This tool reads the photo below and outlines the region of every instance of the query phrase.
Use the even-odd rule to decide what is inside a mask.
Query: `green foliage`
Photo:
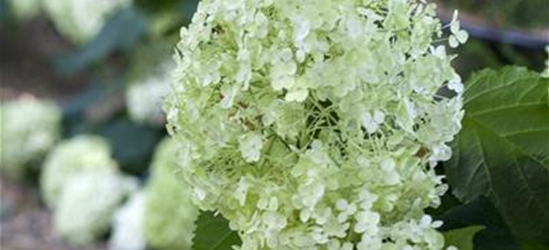
[[[549,241],[549,160],[549,108],[548,97],[549,79],[541,78],[537,73],[521,68],[507,67],[498,71],[486,70],[472,76],[466,85],[464,96],[464,107],[466,111],[462,130],[453,144],[454,156],[449,163],[445,164],[449,182],[456,196],[463,202],[469,202],[480,196],[487,196],[492,200],[516,236],[529,240],[545,242]]]
[[[120,119],[107,124],[99,133],[107,138],[113,150],[113,156],[120,164],[124,171],[134,174],[144,174],[146,171],[146,166],[150,159],[156,145],[161,139],[163,135],[162,133],[149,127],[133,123],[124,119]]]
[[[7,18],[9,9],[7,4],[7,0],[0,0],[0,21],[3,21]]]
[[[538,243],[528,242],[521,242],[521,250],[545,250],[549,249],[549,244]]]
[[[149,12],[157,12],[176,7],[180,1],[181,0],[134,0],[134,5],[138,8],[144,11]]]
[[[146,36],[159,37],[163,37],[157,40],[167,39],[163,36],[169,36],[172,34],[177,34],[182,24],[190,22],[198,4],[198,0],[163,0],[159,1],[137,0],[133,5],[120,10],[107,20],[105,24],[98,34],[76,51],[64,57],[60,58],[57,62],[57,66],[60,72],[68,74],[75,73],[106,59],[107,57],[115,52],[127,52],[134,48],[134,45],[144,41]],[[146,47],[157,42],[153,40],[146,42]],[[172,45],[163,47],[170,49]]]
[[[185,21],[191,22],[192,17],[196,11],[199,1],[197,0],[182,0],[180,3],[180,9]]]
[[[241,241],[237,233],[229,228],[228,221],[220,215],[216,215],[211,212],[201,212],[196,223],[197,227],[195,231],[195,236],[193,240],[193,250],[227,250],[236,245],[240,245]]]
[[[474,226],[483,226],[485,229],[477,233],[474,238],[474,250],[519,250],[519,246],[513,237],[510,230],[498,211],[488,198],[480,197],[466,204],[456,205],[436,219],[442,220],[444,223],[441,229],[444,232]]]
[[[465,0],[447,0],[443,2],[450,7],[447,9],[460,9],[479,16],[489,23],[494,23],[498,26],[509,26],[521,28],[544,28],[549,23],[548,6],[546,0],[530,0],[526,1],[522,0],[508,0],[499,2],[495,4],[491,1]]]
[[[67,57],[61,59],[58,63],[59,70],[65,73],[73,73],[81,70],[104,59],[113,52],[129,50],[142,36],[146,34],[148,27],[146,16],[138,10],[132,7],[128,7],[119,11],[108,20],[97,36],[87,43],[80,49]]]
[[[482,226],[473,226],[465,228],[459,229],[449,231],[444,233],[446,244],[448,246],[452,246],[456,247],[461,250],[473,250],[473,239],[476,234],[485,228]]]

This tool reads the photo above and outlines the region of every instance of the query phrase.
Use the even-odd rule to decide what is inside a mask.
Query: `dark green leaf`
[[[184,21],[189,22],[191,21],[193,16],[197,9],[198,3],[199,5],[199,0],[184,0],[180,1],[181,14],[182,14]]]
[[[521,242],[521,250],[545,250],[549,249],[549,244],[538,243],[528,242]]]
[[[107,89],[106,87],[94,81],[87,89],[74,98],[63,104],[63,127],[65,137],[71,137],[77,134],[92,132],[93,127],[86,118],[86,110],[92,107],[95,103],[100,102],[101,98],[104,96]]]
[[[232,246],[241,244],[241,241],[237,233],[229,228],[228,221],[220,215],[215,216],[212,212],[201,212],[197,221],[197,227],[195,231],[195,236],[193,240],[193,250],[227,250],[232,249]]]
[[[472,226],[464,228],[457,229],[445,232],[444,237],[446,242],[446,246],[452,246],[456,247],[460,250],[473,250],[473,239],[476,234],[485,228],[482,226]]]
[[[4,19],[6,19],[8,15],[8,6],[6,0],[0,0],[0,21],[4,21]]]
[[[478,225],[483,226],[485,229],[475,235],[474,240],[474,250],[520,250],[519,246],[515,240],[510,230],[497,210],[487,198],[483,197],[479,197],[469,203],[453,207],[453,208],[447,211],[441,216],[436,217],[437,220],[442,220],[444,223],[441,229],[442,232]]]
[[[104,59],[113,52],[118,51],[129,50],[131,46],[135,44],[147,31],[147,21],[145,15],[134,8],[129,7],[119,11],[107,21],[97,36],[96,36],[79,50],[65,58],[61,58],[58,62],[58,67],[61,72],[66,73],[73,73],[81,70]]]
[[[475,75],[467,82],[464,97],[465,116],[463,120],[463,128],[453,144],[454,157],[445,166],[446,173],[455,195],[463,202],[469,202],[480,196],[486,196],[491,199],[515,234],[524,239],[545,242],[549,242],[549,104],[548,99],[549,79],[541,78],[539,74],[522,68],[508,67],[499,71],[485,70]]]
[[[144,126],[135,124],[125,120],[120,120],[113,123],[109,124],[100,131],[100,134],[106,137],[109,141],[113,150],[113,156],[121,165],[124,171],[137,175],[143,175],[147,169],[151,158],[151,155],[158,142],[163,138],[163,133],[154,129]]]
[[[98,123],[110,121],[110,117],[101,117],[102,120],[97,117],[97,110],[110,109],[109,112],[117,112],[114,107],[108,106],[112,99],[118,98],[124,91],[123,86],[117,77],[112,77],[106,78],[104,77],[91,79],[88,87],[81,93],[64,103],[63,104],[63,120],[64,136],[71,137],[77,134],[86,133],[94,133]]]
[[[163,11],[167,10],[172,9],[177,6],[180,1],[181,0],[134,0],[134,5],[141,10],[142,10],[149,13]]]

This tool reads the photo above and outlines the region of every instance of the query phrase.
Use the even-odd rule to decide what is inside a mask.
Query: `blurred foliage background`
[[[155,77],[169,70],[174,46],[178,39],[180,27],[189,23],[198,4],[198,0],[136,0],[106,15],[99,31],[87,40],[76,41],[63,33],[51,12],[44,9],[40,0],[9,0],[0,0],[0,98],[3,103],[30,97],[51,100],[60,105],[62,112],[62,138],[71,138],[83,134],[92,134],[104,137],[112,148],[112,156],[120,166],[122,172],[137,179],[143,184],[149,177],[154,151],[158,144],[166,135],[162,116],[156,117],[154,111],[132,106],[132,97],[145,102],[147,98],[152,98],[145,107],[159,106],[158,99],[167,87],[157,87],[141,90],[130,91],[135,85],[161,81],[169,83],[169,78]],[[545,0],[440,0],[438,11],[443,21],[450,21],[453,10],[458,8],[463,27],[471,33],[471,39],[456,52],[460,55],[454,62],[463,79],[467,79],[472,72],[484,68],[498,68],[511,64],[524,66],[536,71],[543,71],[546,55],[544,49],[549,43],[549,2]],[[1,176],[2,199],[0,210],[2,233],[0,237],[2,246],[8,249],[84,249],[72,246],[52,234],[50,213],[45,207],[39,194],[38,180],[41,172],[41,160],[33,163],[24,179],[13,180],[5,175]],[[501,219],[495,212],[486,217],[479,216],[464,219],[474,221],[485,220],[491,225],[501,225]],[[489,231],[482,237],[495,237],[503,242],[508,234],[502,227],[494,226],[494,230]],[[491,205],[484,200],[480,200],[467,208],[484,213]],[[105,234],[99,243],[91,245],[88,249],[107,249]],[[459,211],[453,211],[448,218],[463,221]],[[449,196],[445,205],[457,202]],[[155,119],[139,119],[140,114]],[[60,2],[69,0],[50,0]],[[509,243],[510,249],[516,249]]]

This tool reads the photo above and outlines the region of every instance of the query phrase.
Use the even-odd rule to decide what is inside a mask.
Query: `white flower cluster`
[[[108,142],[104,139],[100,137],[89,135],[81,135],[62,143],[55,147],[45,160],[40,178],[41,192],[43,197],[50,208],[55,208],[57,204],[64,185],[75,174],[86,171],[97,171],[102,170],[115,171],[117,168],[117,163],[111,157],[111,151]]]
[[[61,129],[61,120],[62,116],[60,108],[54,102],[42,101],[30,97],[28,98],[21,98],[14,101],[10,101],[1,104],[0,111],[0,128],[1,132],[0,149],[0,170],[5,174],[14,178],[21,178],[26,173],[28,165],[40,159],[53,147],[60,137]]]
[[[143,230],[145,210],[145,196],[143,192],[135,192],[126,203],[116,212],[112,221],[113,232],[109,241],[109,250],[144,250],[146,247],[146,243]]]
[[[96,171],[83,172],[76,174],[68,180],[64,187],[60,197],[59,202],[54,210],[54,229],[57,234],[72,244],[81,245],[89,245],[106,234],[110,226],[112,216],[130,192],[134,191],[137,187],[137,183],[135,179],[123,176],[117,172],[105,170],[94,170]]]
[[[109,229],[112,216],[130,192],[137,190],[137,181],[133,178],[125,176],[119,173],[117,164],[110,156],[110,148],[107,141],[100,137],[89,135],[80,135],[58,145],[48,156],[44,164],[40,182],[42,194],[48,206],[53,209],[54,223],[54,230],[57,234],[71,243],[79,245],[89,245],[104,235]]]
[[[190,26],[181,30],[181,40],[177,47],[177,79],[166,105],[170,132],[178,143],[182,173],[192,186],[194,197],[202,209],[219,211],[241,235],[243,250],[268,249],[332,250],[421,249],[443,249],[445,239],[435,230],[440,224],[423,213],[425,208],[438,206],[446,187],[433,168],[437,162],[449,159],[451,151],[447,144],[460,129],[462,115],[461,80],[449,63],[454,57],[446,53],[441,25],[435,14],[435,5],[418,0],[203,0]],[[467,36],[454,21],[449,42],[454,46],[466,41]],[[445,86],[456,92],[455,98],[440,96],[437,91]]]
[[[126,103],[131,119],[139,123],[155,125],[165,123],[165,115],[162,109],[164,98],[168,95],[172,78],[172,73],[175,65],[170,61],[158,66],[158,69],[154,73],[143,79],[131,83],[126,92]]]
[[[77,43],[83,43],[94,37],[101,29],[106,21],[118,10],[131,4],[133,0],[42,0],[44,8],[46,12],[52,20],[59,32],[71,40]]]
[[[145,188],[145,205],[144,234],[148,244],[155,249],[164,250],[186,250],[191,248],[194,235],[195,223],[199,213],[198,209],[192,202],[190,188],[183,182],[177,178],[176,171],[176,154],[177,145],[172,141],[167,139],[160,143],[154,157],[151,177]]]

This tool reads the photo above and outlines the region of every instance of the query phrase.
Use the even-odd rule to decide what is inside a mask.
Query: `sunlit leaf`
[[[193,250],[228,250],[232,249],[232,246],[242,244],[237,232],[231,230],[228,225],[228,221],[220,215],[217,216],[210,212],[201,212],[201,213],[197,221],[197,227],[195,232],[195,236],[193,240]]]
[[[446,246],[452,246],[456,247],[461,250],[473,250],[473,239],[476,234],[485,228],[482,226],[473,226],[464,228],[457,229],[445,232],[444,235],[446,243]]]

